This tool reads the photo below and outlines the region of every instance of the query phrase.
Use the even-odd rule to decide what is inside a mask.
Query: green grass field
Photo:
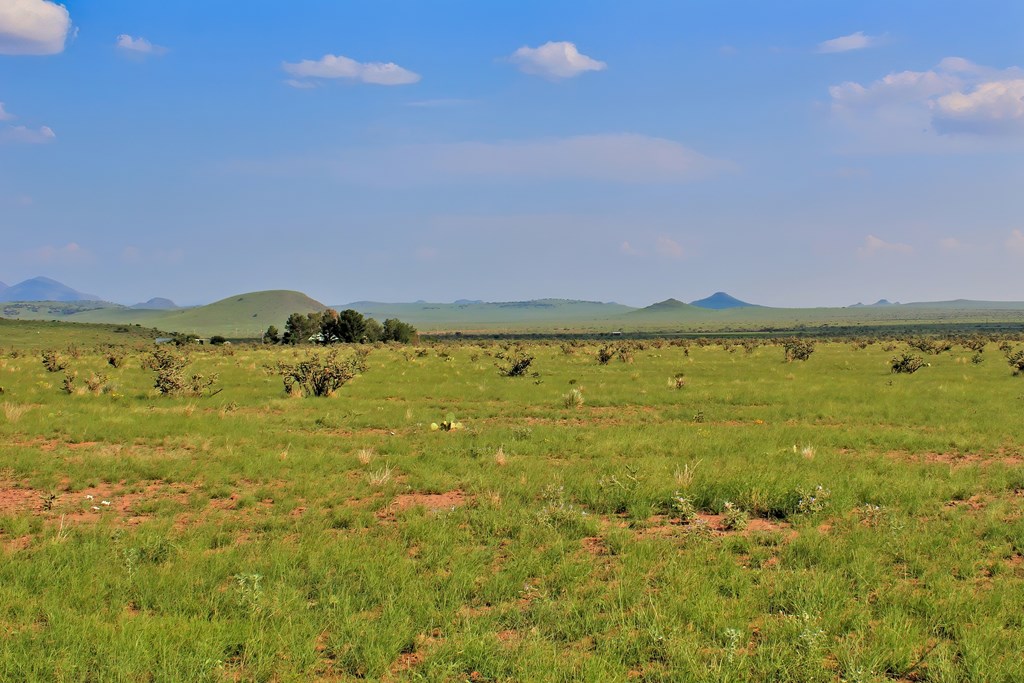
[[[219,376],[212,395],[164,398],[153,389],[153,372],[139,367],[144,351],[129,346],[121,368],[108,366],[103,338],[46,337],[77,377],[69,394],[62,391],[64,373],[42,367],[39,338],[9,336],[4,327],[0,372],[0,680],[337,681],[1024,681],[1024,378],[1014,376],[994,341],[979,356],[957,344],[912,375],[891,375],[889,362],[906,344],[819,343],[808,361],[786,363],[777,344],[683,346],[649,341],[600,366],[597,344],[530,344],[536,376],[502,377],[494,365],[503,347],[493,343],[373,348],[366,371],[327,398],[289,396],[272,367],[306,357],[314,349],[241,346],[192,349],[192,371]],[[452,418],[464,429],[430,429]]]

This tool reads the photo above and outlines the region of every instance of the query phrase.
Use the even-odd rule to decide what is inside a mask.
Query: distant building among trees
[[[279,343],[294,345],[304,344],[363,343],[385,342],[414,343],[419,339],[416,328],[409,324],[396,319],[386,319],[383,324],[372,318],[367,318],[357,311],[350,309],[339,312],[332,308],[321,312],[291,314],[286,321],[283,336],[273,324],[266,331],[263,336],[264,343],[274,344]]]

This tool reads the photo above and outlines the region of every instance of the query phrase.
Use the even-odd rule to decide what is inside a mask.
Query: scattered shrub
[[[198,374],[194,374],[189,378],[185,372],[190,360],[184,355],[180,355],[166,346],[162,346],[157,348],[142,361],[142,368],[155,371],[156,375],[154,386],[162,395],[181,396],[198,396],[211,387],[217,380],[216,374],[208,377]]]
[[[68,365],[66,360],[65,360],[54,350],[44,350],[42,353],[42,363],[48,372],[61,372],[67,369]]]
[[[1024,373],[1024,349],[1019,349],[1011,353],[1007,350],[1006,355],[1007,361],[1013,370],[1013,375],[1018,376]]]
[[[502,376],[511,377],[515,377],[524,376],[534,360],[534,356],[527,354],[521,346],[515,345],[507,348],[497,355],[498,360],[495,364],[498,368]]]
[[[86,378],[85,382],[87,390],[93,394],[97,395],[105,391],[108,386],[108,380],[107,376],[101,373],[97,373],[93,372]]]
[[[285,393],[292,394],[298,389],[305,395],[319,397],[332,395],[338,389],[357,375],[366,370],[366,357],[369,353],[361,350],[351,357],[342,359],[335,349],[324,355],[314,353],[304,360],[292,364],[280,362],[277,365],[277,372],[283,379]]]
[[[813,340],[795,338],[791,338],[782,341],[782,345],[785,352],[785,358],[786,362],[801,361],[806,361],[813,353],[815,344]]]
[[[904,353],[899,356],[892,358],[890,362],[891,373],[898,374],[912,374],[927,364],[924,361],[921,357],[907,353]]]

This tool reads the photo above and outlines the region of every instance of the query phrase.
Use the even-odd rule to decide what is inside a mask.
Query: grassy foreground
[[[269,366],[307,356],[309,350],[232,347],[193,350],[193,371],[220,375],[215,396],[158,397],[135,349],[114,369],[99,348],[61,353],[79,382],[69,395],[61,391],[63,374],[46,372],[37,353],[6,341],[0,368],[0,680],[335,681],[606,681],[1018,681],[1024,679],[1024,378],[1013,376],[994,342],[979,356],[957,345],[911,376],[890,374],[889,362],[905,345],[821,343],[807,362],[784,363],[780,347],[643,344],[600,366],[595,345],[530,345],[536,377],[502,378],[494,366],[497,344],[374,349],[365,371],[329,398],[288,397]],[[81,382],[91,374],[106,374],[111,390],[93,394]],[[463,424],[462,430],[429,429],[451,417]]]

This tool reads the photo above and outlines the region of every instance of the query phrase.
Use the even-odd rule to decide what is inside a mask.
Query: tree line
[[[288,317],[283,334],[272,324],[263,335],[263,343],[296,345],[309,343],[316,344],[393,342],[410,343],[418,342],[418,334],[416,328],[409,324],[393,318],[387,319],[382,324],[372,317],[367,318],[357,311],[349,309],[340,312],[329,308],[322,312],[300,313],[293,313]]]

